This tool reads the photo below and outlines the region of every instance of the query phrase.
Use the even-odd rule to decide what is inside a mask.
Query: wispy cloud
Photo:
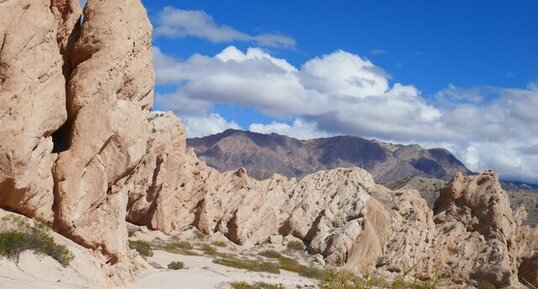
[[[379,49],[379,48],[377,49],[372,49],[370,52],[370,54],[375,55],[383,55],[387,53],[388,53],[388,51],[383,49]]]
[[[238,41],[254,43],[259,46],[279,48],[295,48],[296,42],[293,38],[277,33],[266,33],[255,35],[242,32],[229,26],[218,24],[212,17],[202,10],[183,10],[170,7],[165,7],[158,15],[156,24],[155,33],[156,36],[162,36],[172,38],[195,37],[207,40],[216,43],[229,43]]]

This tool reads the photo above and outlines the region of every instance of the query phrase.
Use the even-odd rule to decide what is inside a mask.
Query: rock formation
[[[5,137],[0,140],[0,207],[48,222],[61,234],[105,257],[109,265],[100,264],[118,274],[129,271],[126,221],[171,233],[193,225],[206,234],[220,233],[237,244],[254,244],[276,239],[275,235],[293,236],[303,241],[310,253],[321,255],[329,264],[340,265],[357,272],[372,270],[412,274],[421,279],[446,278],[458,283],[480,284],[485,281],[499,287],[517,285],[522,282],[538,285],[538,230],[521,225],[523,214],[511,211],[507,195],[499,185],[497,175],[491,171],[468,177],[458,174],[442,192],[435,205],[435,215],[416,191],[404,189],[393,191],[375,183],[371,174],[360,168],[341,168],[313,173],[299,180],[277,175],[262,181],[250,178],[244,168],[222,173],[207,166],[186,145],[184,127],[172,113],[151,113],[154,80],[151,62],[151,25],[139,0],[89,0],[80,24],[80,8],[77,0],[0,1],[0,83],[1,131]],[[413,147],[404,147],[400,153],[407,156],[415,154]]]
[[[0,140],[0,206],[34,217],[53,225],[63,234],[90,248],[97,249],[110,257],[113,264],[126,251],[125,209],[128,196],[115,193],[114,184],[131,172],[144,154],[149,131],[147,121],[152,104],[154,80],[151,58],[151,27],[144,8],[139,1],[89,1],[84,11],[84,24],[80,24],[81,10],[78,0],[42,0],[38,1],[3,1],[0,5],[0,34],[2,41],[0,53],[0,104],[2,108],[0,119],[2,132],[5,137]]]
[[[116,258],[126,250],[125,223],[125,207],[128,199],[125,195],[115,193],[113,186],[120,179],[129,174],[144,154],[148,132],[146,118],[152,105],[153,89],[153,73],[151,61],[151,27],[144,8],[139,1],[126,0],[120,1],[93,1],[89,0],[84,10],[84,21],[79,37],[76,41],[72,55],[72,65],[73,69],[67,89],[67,108],[69,117],[68,148],[60,154],[55,169],[57,212],[57,225],[63,233],[76,239],[88,246],[102,251]]]
[[[305,242],[310,253],[322,255],[329,264],[340,265],[358,272],[374,269],[383,272],[410,273],[423,280],[442,278],[458,283],[490,283],[496,286],[519,285],[518,273],[526,272],[527,280],[534,280],[537,270],[532,266],[536,263],[535,245],[532,236],[537,231],[521,225],[522,219],[512,212],[507,195],[501,188],[496,172],[488,171],[476,176],[468,176],[458,173],[441,194],[435,205],[435,214],[416,190],[391,190],[376,184],[370,174],[359,168],[339,169],[317,172],[298,181],[277,175],[262,181],[257,181],[248,177],[244,169],[224,173],[220,173],[197,160],[192,152],[185,147],[183,127],[171,114],[163,114],[152,117],[152,133],[148,143],[148,152],[134,174],[124,182],[123,188],[129,188],[128,218],[132,222],[167,232],[183,229],[192,224],[207,235],[218,231],[237,244],[252,244],[264,242],[276,234],[292,235]]]
[[[54,152],[53,133],[59,129],[67,119],[65,86],[68,80],[64,77],[69,73],[64,57],[69,58],[71,46],[70,35],[78,30],[77,23],[80,13],[78,1],[74,0],[38,1],[23,0],[19,1],[1,1],[0,10],[0,132],[3,136],[0,140],[0,206],[5,207],[51,223],[53,219],[52,207],[54,202],[53,191],[54,184],[51,170],[58,156]]]

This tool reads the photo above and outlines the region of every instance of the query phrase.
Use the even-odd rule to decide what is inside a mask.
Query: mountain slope
[[[221,171],[233,170],[242,167],[246,168],[249,174],[258,179],[268,179],[274,172],[285,176],[301,178],[308,174],[321,170],[342,167],[360,167],[372,173],[376,181],[382,182],[416,176],[427,177],[448,180],[457,170],[467,174],[472,173],[446,149],[425,149],[417,145],[397,145],[351,136],[341,136],[308,140],[300,140],[277,134],[263,134],[237,130],[227,130],[222,133],[201,138],[195,138],[187,140],[188,146],[192,147],[197,155],[209,165]]]

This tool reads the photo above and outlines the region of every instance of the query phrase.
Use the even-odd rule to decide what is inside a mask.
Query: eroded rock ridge
[[[151,61],[151,26],[140,0],[88,0],[81,23],[79,0],[23,0],[0,2],[0,118],[2,138],[0,142],[0,207],[38,219],[49,224],[61,234],[102,255],[117,274],[129,270],[126,221],[168,233],[182,230],[192,225],[207,234],[219,232],[237,244],[259,244],[276,235],[291,235],[303,241],[310,253],[322,255],[328,263],[357,271],[402,272],[411,269],[413,275],[425,280],[443,278],[459,283],[478,284],[485,281],[500,287],[520,285],[522,281],[538,285],[538,230],[522,225],[524,211],[513,212],[495,172],[488,171],[476,176],[457,174],[440,195],[433,212],[415,190],[391,190],[375,183],[371,174],[359,168],[342,168],[310,174],[300,180],[277,175],[262,181],[250,178],[244,169],[220,173],[196,158],[194,152],[186,147],[185,132],[180,120],[171,113],[151,113],[154,79]]]

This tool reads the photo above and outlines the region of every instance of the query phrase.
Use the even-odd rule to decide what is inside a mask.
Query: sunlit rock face
[[[538,285],[538,230],[521,225],[523,213],[511,211],[507,194],[501,189],[496,172],[487,171],[475,176],[456,175],[442,191],[433,211],[415,190],[391,190],[376,184],[371,174],[361,168],[340,168],[312,173],[299,180],[276,175],[262,181],[252,179],[244,168],[222,173],[205,165],[186,145],[184,126],[172,113],[151,113],[154,79],[151,61],[151,25],[139,0],[88,1],[81,24],[79,1],[20,1],[0,2],[0,110],[1,131],[5,137],[0,139],[0,206],[47,222],[60,233],[106,259],[109,272],[129,272],[126,221],[171,234],[193,225],[205,234],[220,233],[239,245],[259,244],[279,235],[292,236],[303,241],[310,253],[322,255],[328,263],[359,272],[371,270],[401,274],[412,268],[414,276],[424,280],[443,278],[459,283],[476,285],[487,282],[499,287],[518,286],[522,281]]]

